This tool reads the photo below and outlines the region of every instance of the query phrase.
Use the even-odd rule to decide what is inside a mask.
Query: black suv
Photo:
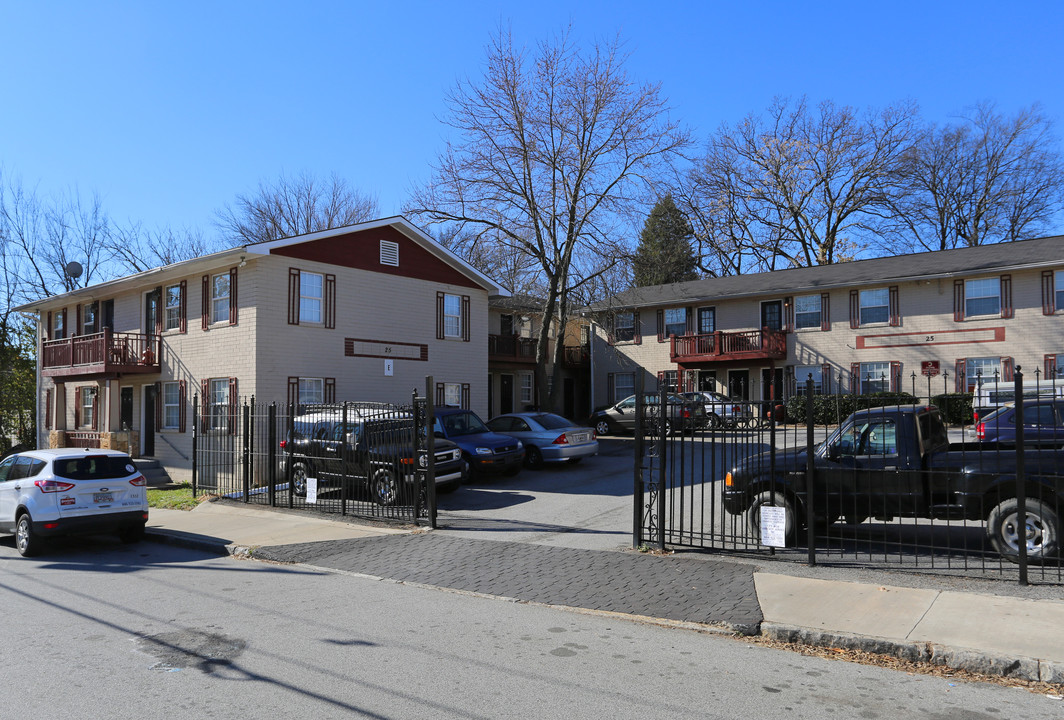
[[[287,473],[289,462],[294,495],[306,497],[308,477],[318,479],[318,487],[338,487],[344,478],[367,488],[375,501],[384,506],[395,505],[403,491],[401,481],[413,484],[415,477],[414,423],[410,417],[386,414],[362,416],[348,421],[346,427],[336,414],[323,412],[300,415],[294,419],[294,429],[281,445],[285,455],[282,459],[282,471]],[[435,438],[435,479],[438,492],[455,490],[468,474],[468,467],[457,445],[445,439]]]

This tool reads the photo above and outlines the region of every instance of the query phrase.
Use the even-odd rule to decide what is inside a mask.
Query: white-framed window
[[[166,286],[164,293],[165,310],[164,319],[164,329],[169,330],[180,329],[182,297],[181,299],[181,284]]]
[[[635,378],[634,373],[616,373],[614,376],[614,398],[612,399],[614,403],[618,402],[634,394],[635,388]]]
[[[444,294],[444,337],[462,337],[461,316],[461,297],[457,295]]]
[[[890,390],[890,361],[885,362],[869,362],[860,364],[860,385],[862,394],[867,394],[879,392],[886,392]]]
[[[80,415],[81,427],[94,428],[96,425],[96,420],[95,413],[96,407],[97,387],[82,387],[80,394],[80,400],[81,404],[80,411]]]
[[[811,366],[796,366],[794,369],[795,389],[797,394],[804,395],[807,381],[811,374],[813,381],[813,394],[823,394],[823,367],[819,365]]]
[[[1003,382],[1003,375],[1000,357],[982,357],[980,358],[967,358],[965,363],[966,383],[970,392],[979,386]]]
[[[703,307],[698,309],[697,314],[697,332],[700,334],[707,334],[715,332],[715,307]]]
[[[1058,313],[1064,309],[1064,271],[1054,271],[1055,285],[1055,307]]]
[[[821,325],[821,295],[817,294],[813,295],[798,296],[794,298],[795,305],[794,309],[795,325],[796,329],[820,329]]]
[[[458,407],[461,405],[461,383],[444,383],[444,405]]]
[[[300,377],[298,380],[298,402],[301,405],[314,404],[320,404],[324,403],[324,378],[308,378]]]
[[[662,386],[667,390],[671,392],[676,392],[678,389],[678,370],[668,370],[663,372],[662,379]]]
[[[859,294],[859,318],[861,326],[873,324],[886,324],[890,321],[889,300],[889,288],[884,288],[870,290],[862,290]]]
[[[380,264],[395,267],[399,267],[399,246],[396,242],[384,240],[380,240]]]
[[[230,296],[230,277],[229,273],[224,273],[213,276],[211,290],[212,306],[212,323],[229,322]]]
[[[168,382],[163,384],[162,391],[162,395],[163,411],[162,415],[163,423],[163,429],[178,429],[180,422],[180,387],[178,382]]]
[[[319,273],[299,272],[300,295],[299,302],[299,323],[323,323],[323,299],[324,277]]]
[[[965,317],[980,316],[999,316],[1001,312],[1001,299],[1000,295],[1001,281],[999,277],[965,280]]]
[[[65,338],[66,329],[65,326],[65,311],[55,311],[53,315],[52,339],[61,339]]]
[[[88,303],[82,306],[82,326],[81,330],[83,335],[87,335],[97,332],[97,305],[94,301],[93,303]]]
[[[687,317],[685,308],[669,308],[664,311],[664,337],[668,338],[670,335],[683,336],[686,332],[686,327]]]
[[[520,402],[525,403],[533,403],[533,386],[534,376],[530,373],[522,373],[520,376]]]
[[[209,379],[208,389],[209,427],[213,430],[227,431],[229,427],[230,406],[229,389],[230,383],[228,378]]]
[[[633,340],[635,336],[635,314],[631,311],[619,312],[615,314],[614,327],[614,340],[620,342]]]

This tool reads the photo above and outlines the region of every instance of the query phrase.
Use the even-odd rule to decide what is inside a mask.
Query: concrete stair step
[[[151,458],[137,458],[136,463],[137,467],[144,476],[149,487],[158,488],[177,487],[159,461]]]

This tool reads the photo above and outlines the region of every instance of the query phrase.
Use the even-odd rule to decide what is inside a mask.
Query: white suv
[[[16,547],[23,556],[35,555],[41,548],[43,540],[49,536],[116,531],[123,542],[134,542],[142,538],[148,515],[146,481],[127,454],[107,450],[66,448],[29,451],[9,456],[0,462],[0,532],[14,533]]]

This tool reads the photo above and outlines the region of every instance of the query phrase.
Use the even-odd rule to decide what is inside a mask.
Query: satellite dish
[[[75,261],[71,261],[65,266],[64,270],[66,275],[71,278],[76,279],[80,277],[83,271],[83,268],[81,264]]]

